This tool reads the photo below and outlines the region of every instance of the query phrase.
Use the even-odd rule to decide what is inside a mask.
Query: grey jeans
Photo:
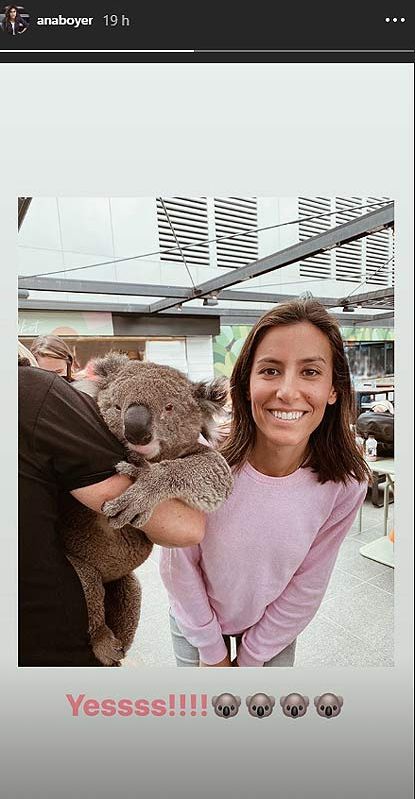
[[[200,663],[199,652],[184,636],[178,626],[174,617],[170,614],[170,628],[176,664],[179,667],[198,667]],[[271,660],[264,663],[264,667],[289,667],[294,665],[295,656],[296,640],[295,640]],[[224,636],[224,641],[228,650],[229,655],[231,658],[232,644],[233,638],[237,649],[241,640],[242,636],[237,636]]]

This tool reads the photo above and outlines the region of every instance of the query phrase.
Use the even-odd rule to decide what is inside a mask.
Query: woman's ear
[[[335,403],[337,399],[337,393],[333,386],[331,388],[327,402],[327,403],[331,405]]]

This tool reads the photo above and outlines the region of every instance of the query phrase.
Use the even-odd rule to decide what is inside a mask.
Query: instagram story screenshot
[[[149,7],[119,1],[99,8],[77,2],[0,4],[1,146],[0,219],[3,431],[1,561],[3,785],[6,797],[114,797],[244,797],[405,799],[413,794],[413,373],[413,10],[409,3],[369,4],[221,8]]]

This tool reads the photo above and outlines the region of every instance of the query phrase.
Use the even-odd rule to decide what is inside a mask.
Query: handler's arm
[[[198,544],[203,538],[205,530],[205,516],[201,511],[191,508],[179,500],[172,499],[160,503],[154,510],[151,516],[142,529],[153,543],[166,547],[184,547]],[[75,489],[70,492],[79,502],[100,513],[103,503],[119,496],[134,482],[127,475],[116,474],[100,482],[84,487]]]

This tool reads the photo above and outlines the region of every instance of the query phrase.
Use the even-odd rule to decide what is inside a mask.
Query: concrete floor
[[[343,543],[324,599],[314,619],[298,638],[295,666],[394,666],[393,606],[394,596],[394,569],[362,556],[359,551],[361,546],[383,535],[383,508],[375,508],[368,497],[363,506],[362,533],[358,531],[357,519]],[[158,573],[159,549],[155,547],[149,559],[137,571],[142,587],[143,595],[142,613],[136,637],[125,661],[126,666],[176,666],[170,640],[167,595]],[[393,503],[389,507],[388,531],[393,527]]]

